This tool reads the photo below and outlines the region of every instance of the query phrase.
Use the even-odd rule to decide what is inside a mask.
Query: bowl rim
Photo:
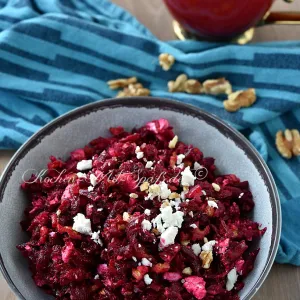
[[[78,107],[59,116],[48,123],[31,136],[16,152],[10,160],[4,170],[0,178],[0,207],[1,205],[5,188],[18,162],[25,157],[29,150],[37,146],[42,140],[46,136],[55,131],[57,127],[61,127],[70,121],[99,110],[103,110],[109,108],[124,107],[147,108],[156,108],[174,111],[201,119],[218,129],[222,129],[222,133],[234,140],[238,140],[244,146],[243,149],[257,169],[260,165],[260,173],[263,173],[265,181],[270,197],[272,208],[273,231],[271,245],[269,252],[269,256],[262,272],[249,292],[243,300],[249,300],[254,296],[265,280],[270,271],[275,259],[279,244],[281,232],[282,219],[280,201],[279,196],[274,179],[266,163],[251,143],[247,139],[244,135],[214,114],[205,111],[195,106],[178,101],[164,98],[152,97],[127,97],[125,98],[113,98],[101,100]],[[15,285],[5,267],[4,262],[0,252],[0,269],[5,279],[13,292],[22,300],[27,300],[18,289]]]

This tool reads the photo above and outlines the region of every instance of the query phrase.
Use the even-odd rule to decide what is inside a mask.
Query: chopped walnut
[[[189,267],[187,267],[183,269],[182,274],[187,275],[192,275],[192,269]]]
[[[151,193],[155,195],[159,195],[161,190],[159,185],[157,184],[152,184],[154,185],[150,185],[149,188],[149,193]]]
[[[137,83],[137,78],[135,77],[132,77],[128,78],[122,78],[114,80],[111,80],[106,83],[109,85],[110,89],[118,89],[127,87],[131,84],[133,84]]]
[[[190,79],[186,81],[184,85],[184,90],[186,93],[193,94],[198,94],[202,93],[202,85],[198,80],[192,79]]]
[[[183,186],[183,190],[184,192],[188,192],[189,191],[189,187],[187,186]]]
[[[161,203],[161,208],[166,208],[164,207],[170,206],[170,202],[168,200],[164,200],[162,204]]]
[[[252,105],[256,100],[256,94],[255,89],[251,88],[250,89],[243,91],[238,91],[233,93],[228,96],[228,99],[223,102],[224,106],[225,109],[230,112],[234,112],[239,110],[240,108],[244,107],[248,107]]]
[[[174,192],[170,194],[168,198],[171,200],[173,199],[180,198],[180,194],[179,194],[175,192]]]
[[[136,84],[131,84],[127,87],[124,88],[124,90],[120,91],[117,96],[117,98],[124,97],[142,96],[146,96],[150,95],[150,90],[146,88],[144,88],[142,84],[138,83],[134,83]]]
[[[286,129],[283,134],[283,132],[282,131],[278,131],[276,135],[276,146],[279,152],[283,157],[288,159],[292,158],[293,154],[295,156],[299,156],[300,154],[300,135],[298,130],[294,129],[292,130]]]
[[[153,228],[152,230],[152,234],[153,233],[157,236],[161,234],[158,230],[159,229]]]
[[[169,142],[169,147],[170,149],[174,149],[175,148],[178,141],[178,137],[176,134],[173,139]]]
[[[166,71],[170,70],[173,65],[175,61],[175,58],[171,55],[167,53],[162,53],[161,55],[160,53],[159,59],[159,63],[163,70]]]
[[[212,251],[202,251],[200,255],[200,257],[202,260],[202,267],[205,269],[209,269],[210,267],[211,262],[212,264],[213,259],[213,255]]]
[[[228,81],[224,78],[218,78],[220,79],[215,79],[207,80],[203,82],[203,89],[206,94],[214,95],[227,94],[229,94],[228,95],[232,93],[232,87],[229,81]]]
[[[146,180],[146,182],[143,182],[140,187],[140,190],[143,191],[147,191],[149,188],[149,184]]]
[[[185,83],[188,79],[187,75],[183,74],[182,74],[178,76],[175,81],[169,81],[168,84],[169,92],[173,93],[176,92],[182,92],[184,91],[184,87]]]
[[[181,240],[181,245],[187,246],[190,242],[190,240],[183,240],[182,242]]]

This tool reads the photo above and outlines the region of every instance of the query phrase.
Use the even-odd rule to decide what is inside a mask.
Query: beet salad
[[[34,175],[21,185],[31,202],[25,212],[25,220],[21,222],[23,228],[29,235],[29,241],[17,247],[28,260],[35,283],[47,293],[61,300],[139,299],[146,300],[239,299],[238,293],[244,286],[243,281],[254,267],[254,263],[259,250],[251,247],[252,241],[261,237],[266,231],[248,217],[254,206],[253,198],[247,181],[241,181],[235,174],[217,175],[213,157],[205,157],[199,148],[181,142],[166,119],[158,119],[128,133],[123,127],[109,128],[112,138],[99,137],[84,147],[73,151],[67,161],[51,156],[44,176]]]

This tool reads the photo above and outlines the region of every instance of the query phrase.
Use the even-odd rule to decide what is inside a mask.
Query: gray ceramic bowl
[[[54,299],[35,286],[28,268],[26,261],[16,249],[16,245],[26,241],[26,236],[21,230],[19,223],[23,216],[23,211],[27,204],[25,196],[19,188],[22,178],[22,174],[28,169],[43,170],[50,155],[66,158],[71,150],[81,147],[96,137],[108,135],[107,127],[122,125],[127,129],[131,129],[153,119],[168,118],[181,140],[187,143],[192,143],[203,151],[205,155],[215,157],[218,170],[222,173],[233,173],[242,179],[249,181],[256,205],[253,214],[253,219],[267,227],[267,231],[259,243],[261,250],[256,261],[255,268],[245,281],[245,286],[240,295],[241,299],[249,299],[254,295],[265,279],[273,263],[278,246],[281,227],[281,214],[279,200],[274,181],[268,168],[256,151],[242,135],[217,118],[195,107],[169,100],[152,98],[126,98],[101,101],[81,107],[66,114],[49,123],[26,142],[13,157],[3,174],[0,185],[0,218],[1,222],[0,235],[0,265],[4,276],[12,289],[19,298],[25,300],[35,300]]]

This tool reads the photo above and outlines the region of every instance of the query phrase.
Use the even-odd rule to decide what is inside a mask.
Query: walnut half
[[[185,92],[191,94],[198,94],[202,93],[202,85],[198,80],[194,79],[188,79],[187,75],[186,74],[182,74],[178,76],[175,81],[169,81],[168,84],[169,92],[173,93],[178,92]]]
[[[232,87],[229,81],[224,78],[220,78],[218,79],[210,79],[203,82],[203,89],[206,94],[214,95],[227,94],[229,94],[228,95],[232,93]]]
[[[142,84],[138,83],[134,83],[136,84],[131,84],[127,87],[126,87],[121,91],[117,94],[117,98],[125,97],[142,96],[146,96],[150,95],[150,90],[146,88],[144,88]]]
[[[183,74],[182,74],[178,76],[175,81],[169,81],[168,84],[169,92],[173,93],[176,92],[183,92],[184,90],[184,85],[185,83],[188,79],[187,75]]]
[[[107,82],[107,83],[112,90],[117,89],[128,87],[130,84],[134,84],[137,83],[137,78],[135,77],[132,77],[128,78],[122,78],[114,80],[111,80]]]
[[[175,61],[175,58],[171,55],[167,53],[162,53],[161,55],[160,53],[159,59],[159,63],[163,70],[166,71],[170,70],[173,65]]]
[[[256,94],[255,89],[251,88],[250,89],[243,91],[239,91],[232,93],[228,96],[228,99],[223,102],[224,106],[225,109],[230,112],[235,112],[239,110],[240,108],[244,107],[248,107],[252,105],[256,100]]]
[[[300,154],[300,135],[298,130],[294,129],[292,130],[286,129],[283,134],[281,130],[277,132],[276,137],[276,146],[279,152],[283,157],[288,159],[292,158],[293,154],[295,156],[299,156]]]

